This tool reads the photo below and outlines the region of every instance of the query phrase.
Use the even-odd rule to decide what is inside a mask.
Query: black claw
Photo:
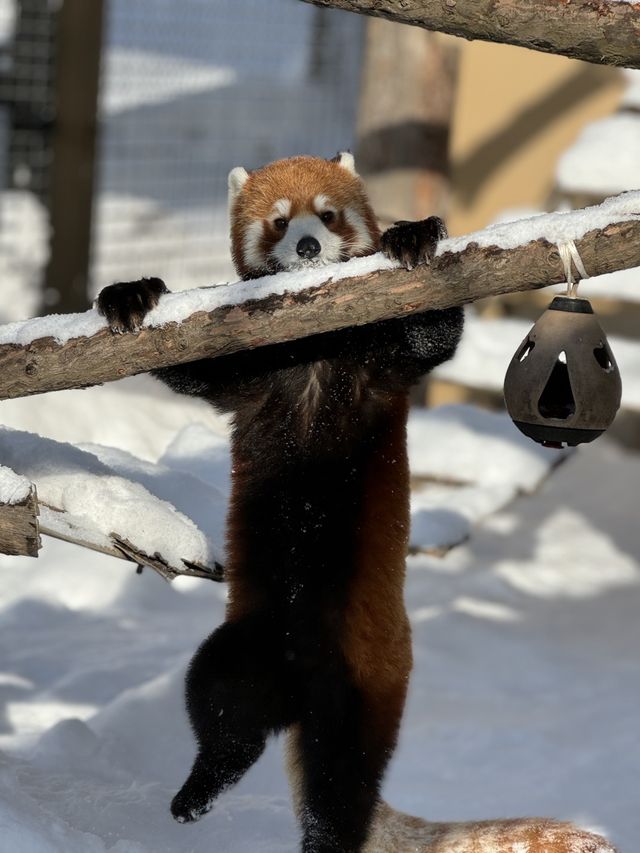
[[[181,823],[190,823],[198,820],[212,809],[216,795],[221,787],[213,782],[210,773],[203,769],[200,762],[196,760],[190,776],[180,790],[174,797],[171,803],[171,813],[175,820]]]
[[[198,820],[211,809],[211,804],[194,803],[187,798],[185,798],[180,791],[174,798],[171,804],[171,813],[175,820],[180,823],[191,823]]]
[[[127,332],[131,333],[139,330],[147,313],[157,305],[161,295],[169,291],[161,278],[144,278],[133,282],[119,282],[104,288],[97,297],[95,304],[98,311],[105,316],[112,332],[121,334]]]
[[[429,264],[435,253],[438,241],[447,237],[447,231],[443,221],[438,217],[431,217],[417,222],[400,221],[396,223],[381,236],[381,250],[390,259],[398,261],[407,269],[411,269],[420,264]]]

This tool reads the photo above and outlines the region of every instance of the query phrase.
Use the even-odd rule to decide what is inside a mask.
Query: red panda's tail
[[[453,853],[543,853],[616,853],[616,849],[602,837],[580,829],[572,824],[543,818],[533,818],[455,823],[441,823],[431,822],[397,811],[384,802],[379,803],[368,841],[362,853]]]

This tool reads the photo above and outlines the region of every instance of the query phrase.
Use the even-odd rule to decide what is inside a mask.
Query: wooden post
[[[449,189],[449,134],[457,78],[458,50],[454,40],[416,28],[372,18],[367,21],[365,49],[358,120],[357,167],[365,181],[373,206],[385,226],[399,219],[420,219],[432,214],[445,216]]]
[[[56,90],[56,111],[50,208],[52,232],[50,260],[46,271],[46,287],[54,299],[48,301],[60,312],[83,311],[88,305],[87,287],[89,271],[98,93],[103,15],[103,0],[64,0],[58,15],[55,82]]]
[[[38,525],[38,504],[35,486],[32,486],[27,495],[19,501],[10,503],[0,503],[0,554],[37,557],[41,544]]]

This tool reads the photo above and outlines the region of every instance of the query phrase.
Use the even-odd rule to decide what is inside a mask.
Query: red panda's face
[[[276,272],[324,265],[375,252],[378,248],[380,234],[361,181],[355,172],[351,154],[341,154],[333,161],[309,157],[298,157],[274,162],[250,174],[240,167],[231,171],[229,178],[232,253],[237,272],[245,279]]]

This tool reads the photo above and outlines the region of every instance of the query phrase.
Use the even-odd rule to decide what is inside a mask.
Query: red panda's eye
[[[336,215],[333,211],[327,210],[319,215],[319,217],[324,224],[329,224],[335,220]]]
[[[278,231],[285,231],[288,225],[288,221],[283,218],[279,218],[274,220],[273,224],[274,228]]]

